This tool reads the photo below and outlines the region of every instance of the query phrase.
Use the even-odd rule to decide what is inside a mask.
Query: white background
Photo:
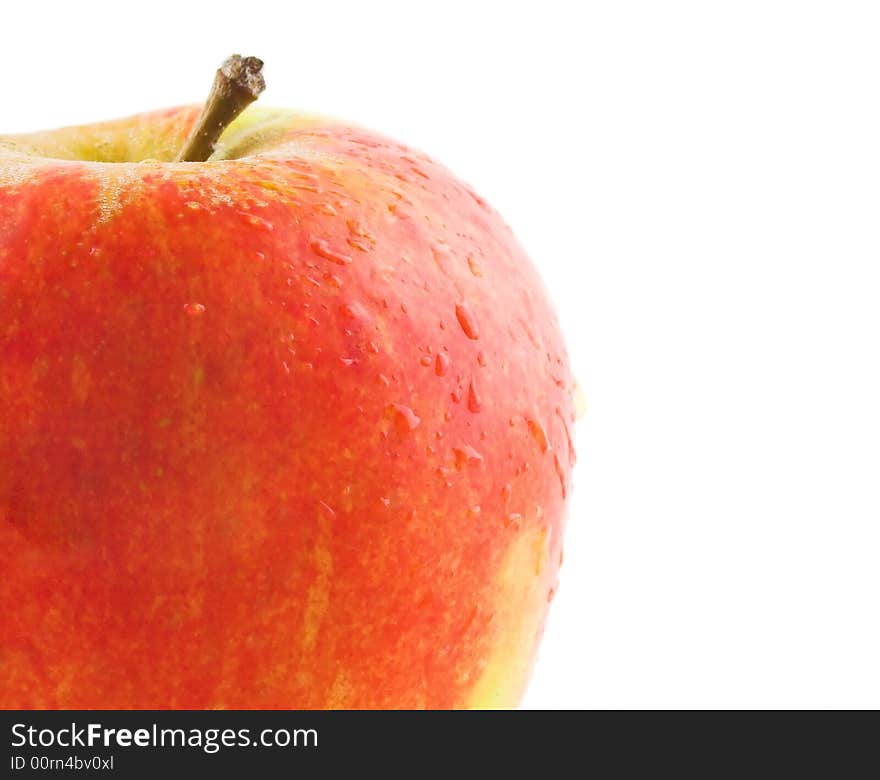
[[[880,631],[878,627],[880,528],[880,17],[871,2],[593,2],[479,3],[187,2],[77,3],[9,2],[0,17],[5,77],[0,132],[22,131],[107,118],[204,98],[214,67],[233,50],[265,58],[269,85],[264,101],[348,117],[424,149],[450,166],[499,208],[540,267],[559,309],[576,372],[587,393],[588,412],[577,428],[579,459],[561,584],[525,706],[543,708],[674,707],[880,707]]]

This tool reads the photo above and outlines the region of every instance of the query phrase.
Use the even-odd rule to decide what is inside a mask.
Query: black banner
[[[304,771],[321,778],[331,770],[383,771],[392,769],[409,777],[446,770],[459,777],[511,768],[540,777],[576,774],[630,777],[638,773],[688,769],[712,773],[724,769],[756,774],[791,772],[799,763],[838,776],[847,768],[864,767],[863,759],[874,738],[876,714],[835,729],[824,720],[839,721],[843,714],[791,714],[782,717],[794,722],[780,728],[778,713],[758,713],[492,712],[155,711],[0,711],[4,749],[0,776],[15,778],[70,776],[137,778],[207,776],[214,771],[232,777],[288,777]]]

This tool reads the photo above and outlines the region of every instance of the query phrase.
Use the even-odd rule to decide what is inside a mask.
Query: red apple
[[[207,162],[175,162],[201,109],[187,106],[117,121],[0,139],[0,708],[411,708],[507,707],[518,703],[557,580],[571,467],[572,381],[558,322],[535,269],[497,212],[428,156],[351,124],[291,111],[249,109],[230,125]]]

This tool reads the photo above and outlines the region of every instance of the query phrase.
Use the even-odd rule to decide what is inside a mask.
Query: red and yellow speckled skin
[[[425,155],[358,128],[289,112],[250,111],[227,132],[215,161],[169,164],[199,111],[188,107],[97,126],[0,139],[0,705],[4,708],[445,708],[516,705],[524,685],[557,577],[571,464],[572,382],[556,318],[531,264],[497,213]]]

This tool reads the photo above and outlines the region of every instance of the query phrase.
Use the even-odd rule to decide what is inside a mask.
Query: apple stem
[[[263,62],[255,57],[245,57],[235,54],[226,60],[217,71],[212,88],[201,114],[177,159],[178,162],[200,162],[208,160],[215,150],[216,143],[229,124],[249,105],[256,100],[266,86],[262,73]]]

